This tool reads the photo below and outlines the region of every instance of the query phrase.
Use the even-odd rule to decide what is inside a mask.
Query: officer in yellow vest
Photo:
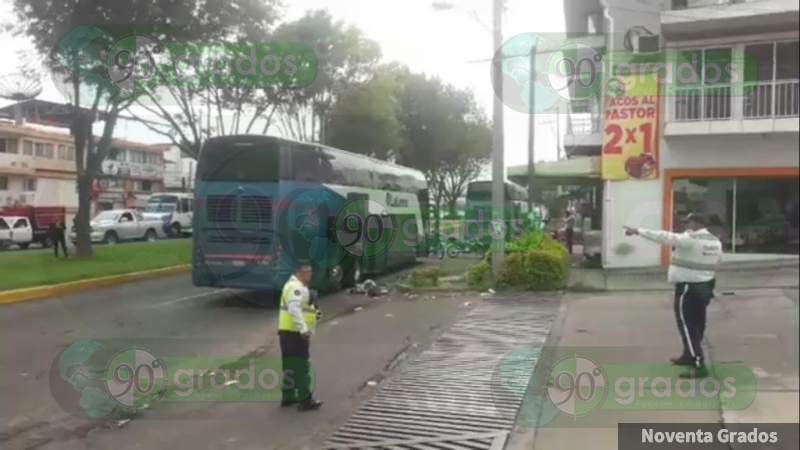
[[[281,406],[290,406],[296,404],[301,411],[315,410],[321,407],[323,402],[314,399],[311,375],[310,356],[310,342],[318,317],[318,310],[314,304],[309,286],[312,276],[312,267],[306,263],[299,264],[294,273],[283,287],[280,304],[279,319],[279,336],[284,376],[285,376]]]
[[[680,365],[693,366],[694,370],[681,377],[706,377],[708,372],[704,364],[702,342],[706,326],[706,309],[714,295],[716,269],[722,258],[723,248],[719,239],[706,228],[707,221],[702,214],[692,213],[685,217],[686,231],[682,233],[674,233],[667,231],[640,229],[625,226],[627,236],[637,235],[659,244],[673,247],[671,262],[668,272],[668,281],[675,285],[674,308],[676,320],[683,345],[683,353],[678,357],[670,359],[673,364]]]

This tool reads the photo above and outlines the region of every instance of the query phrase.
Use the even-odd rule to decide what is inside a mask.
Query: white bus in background
[[[157,219],[162,221],[164,233],[171,237],[181,237],[192,233],[193,214],[194,204],[194,195],[191,193],[160,193],[151,195],[143,214],[146,219]]]

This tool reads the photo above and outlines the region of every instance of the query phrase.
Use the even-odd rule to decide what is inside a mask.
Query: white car
[[[27,217],[8,216],[0,217],[0,248],[6,248],[12,245],[17,245],[23,249],[27,248],[33,240],[33,229],[29,220]]]
[[[91,222],[91,242],[114,244],[126,240],[144,240],[150,242],[165,236],[161,221],[145,219],[141,213],[135,210],[127,209],[109,210],[99,213]],[[74,231],[70,234],[70,240],[75,241],[77,237]]]

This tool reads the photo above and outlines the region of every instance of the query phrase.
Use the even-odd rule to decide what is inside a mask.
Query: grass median
[[[191,239],[161,241],[150,243],[129,243],[111,246],[99,245],[94,247],[95,256],[91,258],[54,258],[52,250],[29,251],[12,251],[0,253],[0,291],[50,285],[67,282],[157,269],[191,263]]]

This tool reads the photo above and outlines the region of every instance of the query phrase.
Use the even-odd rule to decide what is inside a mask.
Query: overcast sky
[[[327,9],[335,17],[360,28],[366,36],[380,44],[385,61],[398,61],[407,65],[414,71],[437,75],[443,80],[458,87],[472,89],[478,103],[490,118],[493,98],[488,60],[492,54],[491,14],[492,0],[453,0],[455,8],[445,12],[433,10],[430,0],[288,0],[286,19],[291,20],[301,17],[308,9]],[[504,18],[504,38],[508,39],[519,33],[564,31],[562,1],[547,2],[539,0],[507,0]],[[505,143],[506,165],[526,164],[527,158],[527,116],[505,107]],[[556,160],[555,116],[539,115],[536,136],[537,160]],[[26,39],[3,34],[0,56],[4,62],[0,74],[13,72],[18,65],[18,50],[32,47]],[[128,139],[149,142],[164,141],[159,136],[149,133],[140,126],[123,122],[119,124],[118,136]],[[0,16],[5,24],[11,19],[11,0],[0,0]],[[63,101],[53,86],[49,82],[40,98],[57,101]]]

